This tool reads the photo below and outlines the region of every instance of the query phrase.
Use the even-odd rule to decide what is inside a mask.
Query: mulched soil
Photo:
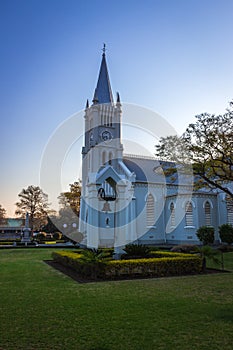
[[[112,280],[97,279],[93,280],[93,279],[84,278],[79,276],[77,272],[73,269],[69,267],[65,267],[64,265],[60,264],[59,263],[52,260],[45,260],[44,262],[57,270],[68,276],[74,280],[79,283],[84,283],[103,282],[110,281]],[[223,273],[227,273],[231,271],[208,268],[203,274],[210,274]],[[111,279],[115,281],[118,280],[126,280],[141,279],[145,279],[156,278],[155,276],[151,277],[144,277],[142,278],[141,276],[132,278],[130,275],[130,277],[126,277],[115,279]],[[161,277],[164,278],[168,278],[166,277]],[[176,276],[172,276],[170,277],[174,277]]]

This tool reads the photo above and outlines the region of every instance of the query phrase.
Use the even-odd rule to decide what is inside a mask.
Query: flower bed
[[[73,269],[83,278],[96,279],[117,279],[133,277],[163,277],[184,275],[191,274],[197,274],[201,272],[202,264],[202,259],[196,255],[178,253],[158,252],[154,252],[156,257],[152,258],[123,260],[107,260],[101,259],[97,261],[85,261],[85,257],[81,252],[80,254],[73,252],[62,251],[60,252],[53,252],[52,255],[54,261]]]

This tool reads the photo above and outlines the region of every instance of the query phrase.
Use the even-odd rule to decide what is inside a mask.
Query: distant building
[[[165,243],[172,244],[189,243],[193,244],[200,243],[195,233],[199,227],[205,225],[215,227],[215,240],[219,241],[218,226],[224,223],[233,223],[233,202],[222,191],[201,190],[192,192],[192,187],[185,177],[172,181],[164,176],[163,170],[169,163],[156,160],[155,158],[132,155],[124,155],[121,140],[121,125],[122,111],[119,93],[115,102],[112,94],[104,49],[97,85],[91,106],[87,100],[85,112],[85,142],[82,151],[82,190],[79,232],[83,233],[87,245],[91,247],[104,246],[121,246],[131,242],[135,242],[143,244],[158,244]],[[233,183],[229,183],[229,187],[233,187]]]
[[[20,238],[23,228],[25,224],[25,220],[24,219],[12,218],[5,218],[7,219],[2,219],[0,223],[0,239],[11,239]]]

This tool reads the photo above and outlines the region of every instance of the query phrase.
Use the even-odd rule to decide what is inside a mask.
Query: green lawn
[[[166,278],[160,279],[106,282],[79,284],[44,263],[42,259],[50,259],[52,249],[11,249],[9,250],[0,250],[0,298],[1,302],[0,325],[0,349],[29,350],[71,350],[75,349],[96,350],[146,350],[161,349],[168,350],[172,349],[203,350],[232,349],[233,339],[233,273]],[[225,268],[233,271],[233,253],[226,253],[225,258]]]

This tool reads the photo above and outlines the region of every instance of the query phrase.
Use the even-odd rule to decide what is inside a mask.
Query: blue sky
[[[0,143],[1,149],[0,202],[8,211],[8,215],[13,216],[18,193],[26,186],[39,184],[39,171],[42,152],[50,136],[59,124],[72,114],[84,108],[87,97],[91,100],[96,83],[101,57],[101,49],[104,41],[107,46],[107,58],[113,92],[119,91],[122,101],[138,104],[149,108],[161,114],[181,133],[189,123],[193,121],[195,115],[202,112],[223,113],[228,103],[233,97],[233,47],[232,43],[233,25],[232,17],[233,9],[233,0],[154,0],[136,1],[124,0],[112,1],[100,0],[96,1],[62,0],[0,0],[0,29],[1,43],[0,50],[1,134]]]

